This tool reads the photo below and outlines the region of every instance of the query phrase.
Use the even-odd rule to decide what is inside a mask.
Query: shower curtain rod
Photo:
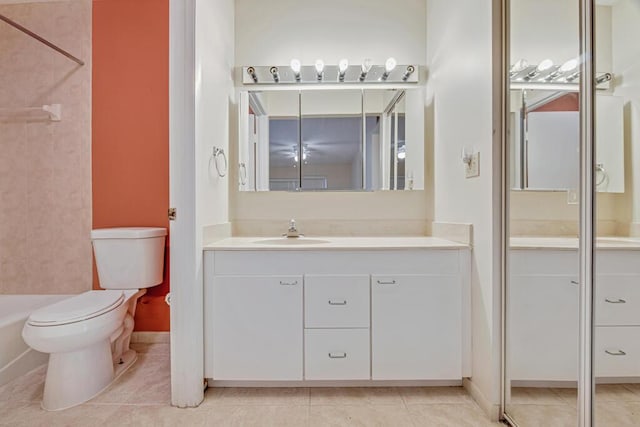
[[[86,64],[81,60],[64,50],[33,32],[21,25],[1,14],[0,15],[0,19],[10,25],[40,42],[82,66]]]

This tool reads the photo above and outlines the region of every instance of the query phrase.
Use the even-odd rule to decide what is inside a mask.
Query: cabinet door
[[[415,380],[460,379],[462,375],[462,340],[461,285],[459,276],[429,275],[399,275],[387,276],[373,275],[371,284],[372,294],[372,376],[373,380]]]
[[[215,276],[213,281],[212,306],[212,334],[213,380],[303,380],[303,281],[301,276]]]
[[[579,287],[574,276],[566,275],[533,275],[531,276],[512,276],[508,291],[509,304],[508,323],[508,348],[507,375],[512,380],[555,381],[577,381],[578,355]]]

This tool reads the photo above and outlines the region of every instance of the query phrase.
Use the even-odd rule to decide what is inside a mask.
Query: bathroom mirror
[[[579,136],[579,98],[577,92],[551,89],[511,90],[510,136],[511,146],[511,180],[515,189],[526,190],[556,190],[561,191],[578,188],[578,159],[577,155]],[[624,152],[623,105],[622,98],[603,93],[597,95],[596,110],[597,174],[596,180],[598,192],[624,193]]]
[[[410,89],[350,89],[250,91],[240,92],[239,189],[243,191],[363,191],[424,189],[424,98],[422,88]]]

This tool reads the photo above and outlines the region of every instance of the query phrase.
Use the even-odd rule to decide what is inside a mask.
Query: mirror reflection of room
[[[419,89],[326,89],[322,90],[266,90],[242,92],[240,106],[241,133],[238,151],[240,159],[239,190],[244,191],[350,191],[419,190],[424,188],[424,104],[423,91]]]

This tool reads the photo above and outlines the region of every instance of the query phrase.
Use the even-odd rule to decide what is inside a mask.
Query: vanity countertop
[[[577,250],[579,242],[577,237],[513,237],[510,241],[510,249],[546,249],[569,250]],[[596,248],[599,250],[640,250],[640,238],[622,237],[598,237],[596,241]]]
[[[469,248],[468,245],[434,237],[317,237],[286,238],[282,237],[275,238],[261,237],[233,237],[221,240],[204,246],[203,250],[307,250],[384,250],[407,249],[462,249]]]

